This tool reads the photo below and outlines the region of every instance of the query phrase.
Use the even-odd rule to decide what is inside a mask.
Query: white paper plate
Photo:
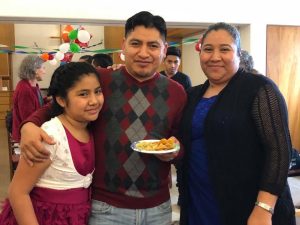
[[[166,150],[145,150],[137,148],[136,145],[137,144],[142,141],[145,142],[156,142],[160,140],[156,140],[152,139],[150,140],[143,140],[135,142],[131,144],[131,148],[135,151],[143,153],[152,154],[161,154],[170,153],[174,152],[179,151],[180,147],[178,143],[177,145],[176,143],[175,148]]]

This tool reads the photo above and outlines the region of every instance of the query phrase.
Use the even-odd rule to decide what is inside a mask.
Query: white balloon
[[[123,61],[125,61],[125,55],[122,53],[120,53],[120,59]]]
[[[77,35],[78,40],[82,43],[87,43],[90,39],[90,34],[85,30],[79,30],[78,33],[78,37]]]
[[[55,59],[56,59],[60,61],[64,58],[64,53],[63,53],[59,51],[55,54]]]
[[[57,60],[54,58],[51,60],[49,60],[49,63],[52,65],[56,65],[57,64]]]
[[[60,52],[64,53],[68,52],[70,48],[70,44],[68,43],[64,43],[60,45],[59,48]]]

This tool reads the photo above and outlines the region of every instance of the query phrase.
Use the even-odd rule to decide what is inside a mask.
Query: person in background
[[[292,148],[289,131],[287,109],[284,99],[277,86],[265,76],[251,73],[239,68],[241,55],[240,34],[236,28],[226,23],[217,23],[210,26],[203,36],[200,53],[200,63],[203,71],[208,78],[204,84],[191,88],[188,94],[188,100],[183,116],[181,130],[181,141],[185,148],[183,163],[183,181],[179,188],[183,197],[180,220],[182,225],[192,224],[213,225],[295,225],[295,211],[287,181],[287,177],[289,166],[289,158]]]
[[[134,15],[127,20],[125,26],[125,35],[122,46],[122,50],[125,56],[125,66],[115,71],[103,68],[99,69],[105,102],[99,118],[91,125],[95,141],[96,163],[92,187],[92,213],[89,221],[90,225],[108,224],[129,225],[170,225],[172,213],[168,183],[168,177],[171,163],[182,156],[182,151],[162,154],[147,154],[134,151],[130,146],[136,141],[147,139],[162,139],[177,135],[182,112],[186,102],[186,94],[182,86],[176,82],[156,72],[165,56],[167,48],[166,37],[167,33],[166,23],[162,17],[153,15],[145,10]],[[49,118],[45,107],[30,118],[29,122],[22,126],[22,135],[21,148],[25,157],[37,161],[44,158],[48,158],[48,153],[41,145],[39,140],[43,139],[50,144],[50,138],[31,122],[39,125]]]
[[[248,72],[255,74],[256,74],[260,73],[255,69],[254,68],[254,64],[253,57],[245,50],[241,50],[240,61],[240,68],[244,69],[247,73]]]
[[[160,72],[160,73],[168,77],[177,82],[183,86],[185,90],[189,89],[191,86],[191,82],[189,76],[183,73],[178,71],[178,69],[181,63],[181,53],[180,49],[176,47],[170,46],[167,50],[166,56],[163,62],[165,68],[166,69]],[[175,164],[176,172],[176,186],[179,187],[182,178],[181,167],[181,161],[177,161]],[[180,207],[181,197],[179,192],[178,201],[177,203]],[[170,183],[172,182],[171,175],[170,173]]]
[[[90,64],[92,64],[93,56],[89,55],[84,55],[80,57],[78,61],[81,62],[86,62]]]
[[[44,60],[37,55],[27,55],[23,60],[19,68],[19,73],[18,73],[20,80],[17,84],[13,96],[13,114],[12,137],[14,141],[19,142],[20,140],[20,131],[19,133],[20,124],[29,116],[38,109],[44,105],[44,100],[47,100],[42,97],[41,91],[38,84],[38,81],[41,81],[43,77],[46,73],[45,65],[44,64]]]
[[[111,56],[107,54],[100,53],[98,54],[93,55],[92,61],[92,65],[96,68],[106,68],[113,65],[113,61]]]
[[[45,148],[50,152],[50,158],[43,162],[36,164],[32,167],[27,164],[21,156],[19,164],[9,187],[9,204],[7,201],[0,217],[0,225],[15,225],[20,224],[27,225],[39,225],[68,224],[87,225],[90,212],[91,203],[89,187],[92,181],[92,175],[95,166],[94,145],[93,137],[87,126],[90,121],[96,120],[103,104],[104,100],[99,80],[99,76],[96,71],[91,65],[81,62],[71,62],[56,69],[51,80],[49,89],[49,93],[53,98],[51,113],[54,117],[49,121],[42,125],[42,129],[56,141],[56,145],[50,145],[44,144]]]
[[[160,72],[160,73],[172,79],[182,85],[184,88],[186,90],[191,87],[191,82],[189,76],[183,73],[178,71],[178,69],[181,63],[181,52],[179,48],[171,46],[172,47],[168,47],[167,51],[166,56],[163,62],[165,68],[166,69]]]

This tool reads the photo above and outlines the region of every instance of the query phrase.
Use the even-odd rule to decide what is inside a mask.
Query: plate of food
[[[174,138],[170,137],[172,138],[166,139],[164,138],[160,140],[155,139],[145,140],[138,141],[131,144],[131,148],[135,151],[150,154],[162,154],[175,152],[179,150],[181,148],[180,147],[179,143],[176,143]]]

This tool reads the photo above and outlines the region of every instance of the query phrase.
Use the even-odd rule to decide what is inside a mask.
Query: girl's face
[[[75,122],[82,122],[84,123],[96,120],[104,102],[104,98],[100,84],[95,74],[91,73],[85,75],[71,87],[68,91],[66,100],[64,99],[60,99],[60,104],[64,109],[64,115]]]
[[[216,84],[220,84],[227,83],[237,71],[239,67],[240,57],[237,51],[237,47],[231,35],[225,30],[220,29],[216,31],[212,31],[208,34],[204,40],[201,48],[200,59],[201,66],[203,71],[206,75],[210,82]]]

